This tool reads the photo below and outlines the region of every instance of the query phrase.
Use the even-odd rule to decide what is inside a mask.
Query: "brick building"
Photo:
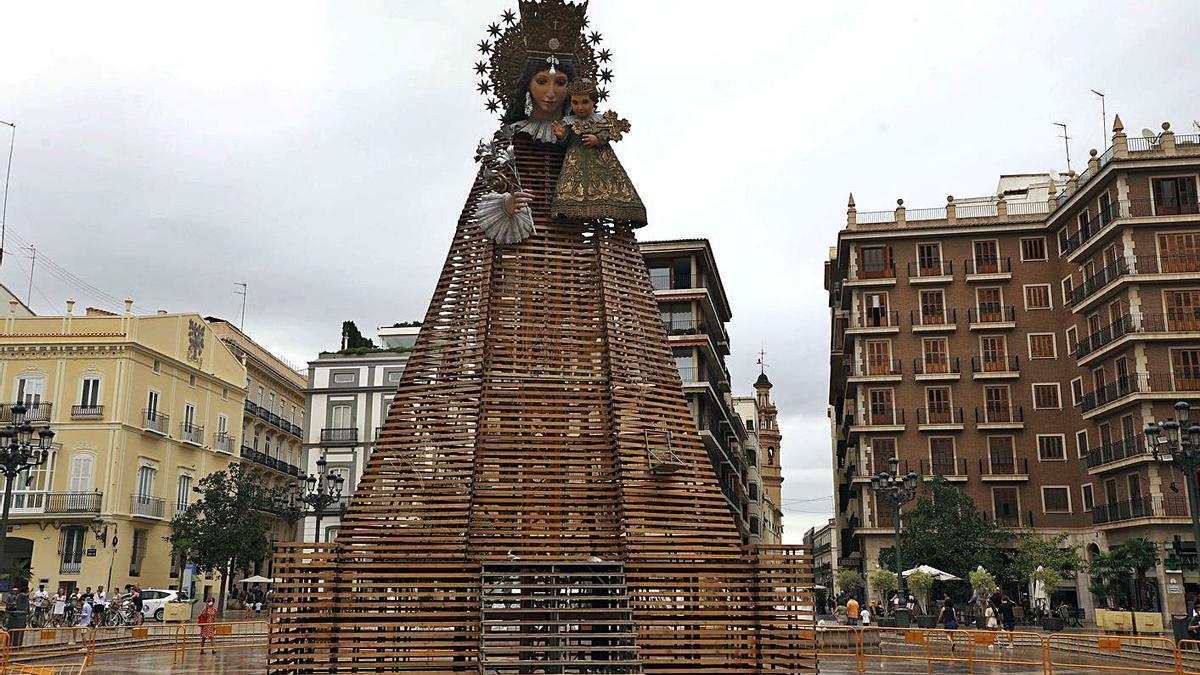
[[[1200,215],[1196,199],[1200,170],[1200,134],[1176,135],[1164,124],[1162,133],[1128,139],[1117,117],[1110,149],[1092,153],[1084,174],[1002,176],[996,197],[948,201],[944,208],[922,209],[859,213],[850,199],[846,223],[825,267],[832,323],[830,388],[839,546],[844,566],[875,570],[880,549],[889,546],[894,516],[877,508],[868,480],[896,455],[902,472],[944,476],[971,494],[980,510],[1008,527],[1045,534],[1066,532],[1091,555],[1135,536],[1166,543],[1178,534],[1191,547],[1190,523],[1182,476],[1147,453],[1142,431],[1147,422],[1173,417],[1176,400],[1200,401]],[[1191,561],[1167,546],[1156,568],[1148,571],[1148,591],[1161,611],[1181,611],[1184,588],[1197,592],[1200,579]],[[1084,578],[1057,591],[1062,598],[1087,608],[1093,603]]]

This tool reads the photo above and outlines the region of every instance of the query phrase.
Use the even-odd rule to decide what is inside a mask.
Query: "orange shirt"
[[[847,601],[847,614],[848,618],[856,619],[860,617],[859,607],[859,602],[852,598]]]

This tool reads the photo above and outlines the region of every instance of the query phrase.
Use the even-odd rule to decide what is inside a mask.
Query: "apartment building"
[[[415,342],[421,326],[410,323],[379,328],[378,335],[381,347],[348,349],[321,353],[317,359],[309,362],[305,405],[308,428],[304,443],[306,475],[318,475],[318,461],[324,458],[327,472],[343,477],[343,497],[321,513],[319,533],[316,514],[310,513],[304,518],[301,536],[304,541],[332,541],[336,536],[341,514],[356,486],[379,435],[408,360],[408,351]]]
[[[824,614],[834,595],[834,573],[839,567],[836,519],[830,519],[828,523],[820,527],[810,528],[804,535],[803,543],[812,552],[814,568],[815,594],[817,602],[817,614]]]
[[[192,500],[192,489],[202,477],[236,463],[236,427],[242,415],[246,369],[199,314],[188,313],[135,316],[128,300],[124,315],[90,309],[78,316],[68,301],[66,315],[33,317],[10,310],[0,333],[0,381],[5,389],[4,410],[18,400],[28,407],[27,417],[36,425],[47,423],[55,432],[55,446],[47,462],[33,470],[29,480],[14,483],[6,565],[23,560],[30,560],[34,583],[66,589],[136,583],[145,588],[176,585],[178,570],[165,539],[170,533],[169,520]]]
[[[832,326],[829,403],[833,419],[838,541],[842,564],[869,571],[876,567],[880,548],[889,546],[895,517],[876,503],[868,481],[896,456],[902,472],[944,476],[972,496],[981,512],[1008,527],[1045,534],[1066,532],[1092,555],[1136,536],[1162,542],[1180,536],[1194,552],[1181,476],[1146,452],[1142,429],[1147,422],[1173,417],[1176,400],[1200,401],[1200,220],[1195,190],[1200,179],[1200,136],[1163,131],[1129,139],[1117,117],[1110,149],[1092,152],[1083,174],[1003,176],[995,197],[959,200],[949,197],[944,207],[908,210],[900,199],[895,210],[859,213],[851,196],[844,227],[825,267]],[[1165,557],[1166,550],[1150,578],[1162,611],[1181,611],[1184,594],[1167,588],[1200,591],[1196,565]],[[1074,587],[1056,591],[1078,606],[1091,607],[1092,599],[1082,575]]]

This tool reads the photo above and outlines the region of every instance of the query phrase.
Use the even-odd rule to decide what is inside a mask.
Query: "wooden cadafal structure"
[[[546,218],[563,151],[519,133],[514,142],[523,185],[539,198],[532,207],[538,234],[514,246],[495,246],[470,220],[470,206],[483,188],[477,184],[457,227],[438,285],[377,447],[341,521],[336,544],[289,544],[278,548],[270,657],[272,673],[787,673],[814,670],[810,558],[795,548],[750,549],[744,546],[688,411],[645,265],[630,228],[613,224],[567,225]]]

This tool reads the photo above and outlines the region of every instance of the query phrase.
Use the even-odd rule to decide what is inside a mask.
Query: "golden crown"
[[[481,78],[475,88],[488,99],[484,106],[491,112],[501,111],[505,101],[515,89],[528,61],[532,59],[545,60],[552,66],[568,61],[572,63],[576,77],[609,83],[613,75],[607,65],[612,57],[610,50],[597,48],[603,38],[598,31],[583,34],[588,25],[586,0],[577,4],[568,0],[519,0],[520,17],[511,10],[504,12],[500,22],[490,24],[487,29],[488,36],[476,46],[484,59],[474,64],[474,71]],[[597,92],[600,100],[606,100],[608,92],[601,87]]]
[[[588,78],[579,78],[567,84],[567,91],[569,95],[573,96],[589,94],[597,90],[596,83],[592,80]]]

